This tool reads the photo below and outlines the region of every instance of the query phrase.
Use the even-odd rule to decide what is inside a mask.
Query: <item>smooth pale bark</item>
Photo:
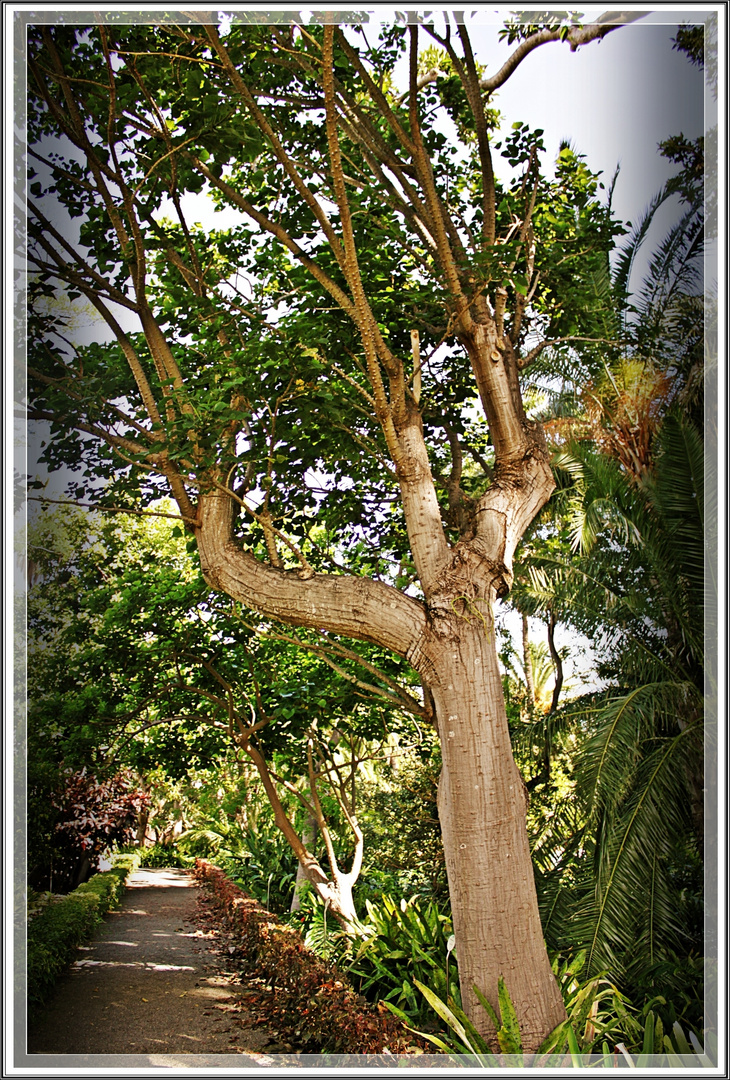
[[[421,604],[381,582],[347,575],[313,575],[271,567],[260,562],[232,538],[233,500],[224,492],[215,489],[199,499],[196,535],[203,574],[208,584],[259,611],[288,624],[323,629],[379,644],[401,654],[416,643],[425,630],[426,616]]]
[[[250,741],[246,734],[237,740],[256,767],[273,811],[276,824],[289,844],[297,858],[303,877],[311,883],[314,890],[347,933],[354,935],[357,931],[357,917],[352,890],[361,870],[363,853],[363,834],[356,820],[351,817],[351,825],[355,838],[355,851],[349,873],[342,872],[337,863],[327,824],[322,814],[319,800],[313,790],[315,821],[324,839],[331,871],[328,875],[307,845],[298,835],[283,806],[270,771],[262,754]]]
[[[200,496],[196,531],[203,573],[210,585],[281,621],[371,641],[406,658],[419,674],[434,711],[442,745],[443,765],[439,802],[464,1003],[471,1019],[489,1038],[494,1035],[486,1012],[478,1006],[471,986],[476,983],[496,1008],[498,978],[504,976],[522,1025],[524,1049],[534,1050],[565,1013],[543,943],[525,823],[525,792],[511,753],[493,629],[492,601],[508,593],[513,580],[512,559],[524,532],[551,494],[554,485],[542,429],[526,419],[519,386],[519,357],[483,294],[465,304],[457,262],[464,252],[449,246],[450,229],[422,145],[414,94],[411,100],[409,145],[444,276],[459,311],[453,327],[468,356],[496,455],[490,486],[475,503],[460,498],[457,454],[449,496],[450,506],[466,506],[460,541],[451,546],[445,532],[416,395],[407,393],[403,364],[384,344],[361,281],[339,142],[333,52],[334,30],[324,27],[323,82],[330,166],[342,227],[342,266],[351,298],[344,305],[331,288],[330,293],[352,317],[360,333],[375,412],[396,471],[411,552],[425,600],[422,604],[379,582],[345,575],[324,575],[264,565],[232,538],[232,505],[221,490],[222,475]],[[416,85],[417,33],[411,30],[411,88]],[[297,853],[310,880],[318,876],[315,868]]]

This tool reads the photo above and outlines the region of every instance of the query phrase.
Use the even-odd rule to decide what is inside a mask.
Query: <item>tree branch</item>
[[[187,524],[194,525],[196,519],[163,512],[136,509],[125,507],[108,506],[99,504],[72,500],[61,500],[43,496],[32,496],[27,496],[28,501],[39,501],[54,504],[84,507],[103,512],[130,514],[130,515],[163,517],[178,521],[183,521]]]
[[[454,256],[448,241],[445,225],[446,215],[437,191],[429,159],[423,144],[418,117],[417,95],[415,88],[417,81],[418,41],[418,27],[412,24],[409,28],[410,37],[409,68],[410,85],[412,90],[409,100],[409,115],[413,145],[412,153],[415,166],[424,195],[437,246],[438,255],[450,292],[459,305],[464,305],[461,319],[464,331],[469,332],[471,319],[468,313],[468,305],[464,297]]]
[[[578,47],[596,39],[600,40],[613,30],[643,17],[646,12],[627,10],[603,15],[593,24],[571,27],[565,36],[561,37],[564,29],[560,28],[539,30],[520,44],[498,72],[492,77],[485,77],[480,80],[480,88],[490,94],[503,85],[526,56],[540,46],[548,42],[565,40],[569,43],[571,51],[576,51]]]
[[[355,321],[356,313],[353,303],[311,257],[307,255],[284,229],[277,223],[271,220],[257,210],[231,186],[214,175],[201,160],[190,154],[189,158],[191,162],[209,182],[264,229],[278,239],[302,264],[333,298],[340,307]]]
[[[470,103],[475,122],[483,185],[483,214],[482,239],[484,248],[491,246],[494,242],[496,234],[496,203],[494,175],[484,105],[478,81],[478,75],[469,37],[465,25],[460,23],[457,28],[463,46],[467,72],[464,72],[453,49],[449,46],[449,50],[459,72]]]
[[[342,246],[334,231],[330,222],[311,190],[304,182],[267,119],[258,107],[253,95],[239,74],[218,34],[217,29],[209,24],[206,28],[206,33],[218,55],[231,82],[244,101],[259,128],[267,137],[278,159],[304,201],[321,227],[331,247],[338,264],[344,273],[345,267],[345,259]]]
[[[232,505],[230,497],[218,492],[208,492],[200,496],[197,536],[203,574],[211,587],[221,590],[250,607],[282,622],[326,631],[372,642],[408,658],[426,629],[426,616],[422,604],[379,581],[345,575],[316,575],[305,580],[294,571],[277,569],[259,562],[253,554],[244,550],[232,537]]]

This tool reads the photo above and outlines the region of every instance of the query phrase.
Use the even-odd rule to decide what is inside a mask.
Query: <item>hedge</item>
[[[74,959],[79,945],[90,938],[106,913],[115,906],[123,891],[126,878],[139,866],[139,857],[135,852],[112,857],[112,869],[96,875],[69,894],[48,904],[29,924],[27,934],[27,995],[29,1012],[31,1016],[47,998],[58,978]]]
[[[198,858],[193,871],[199,883],[208,887],[210,896],[236,937],[240,957],[249,974],[258,976],[275,991],[269,1010],[271,1021],[281,1034],[305,1053],[379,1054],[384,1052],[403,1053],[414,1049],[414,1039],[383,1006],[373,1006],[355,992],[336,969],[307,949],[297,931],[282,924],[256,901],[248,897],[218,867]]]

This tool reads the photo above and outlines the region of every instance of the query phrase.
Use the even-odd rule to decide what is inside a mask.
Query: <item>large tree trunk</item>
[[[549,964],[542,933],[525,822],[528,795],[513,759],[491,620],[464,616],[442,620],[439,636],[429,650],[437,677],[431,684],[438,723],[443,762],[438,802],[448,877],[463,1004],[484,1035],[493,1036],[493,1028],[484,1009],[478,1003],[472,987],[476,985],[493,1005],[497,1005],[498,978],[502,976],[519,1014],[524,1049],[536,1049],[550,1030],[565,1018],[564,1005]]]
[[[492,615],[492,601],[510,591],[514,552],[524,532],[549,497],[554,485],[542,430],[526,419],[520,396],[516,361],[508,341],[499,343],[489,322],[471,324],[463,333],[497,455],[490,488],[471,506],[461,539],[453,547],[446,538],[424,441],[420,414],[413,402],[401,401],[390,437],[408,530],[411,551],[425,597],[423,604],[380,582],[371,579],[290,571],[262,564],[232,538],[232,504],[218,489],[200,497],[197,536],[203,571],[210,584],[277,619],[369,640],[408,659],[432,697],[442,750],[443,769],[439,792],[439,807],[464,1005],[473,1023],[488,1039],[494,1036],[492,1024],[472,990],[476,984],[496,1009],[498,980],[503,977],[517,1011],[525,1050],[534,1050],[566,1015],[543,942],[525,821],[526,792],[511,752]],[[297,853],[320,896],[326,883],[313,881],[318,873]]]

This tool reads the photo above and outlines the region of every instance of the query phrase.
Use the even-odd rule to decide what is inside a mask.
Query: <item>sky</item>
[[[503,114],[503,131],[517,119],[544,130],[545,164],[554,161],[561,140],[567,139],[608,186],[618,164],[620,169],[614,192],[613,207],[621,219],[635,222],[651,198],[672,173],[672,166],[656,151],[659,141],[680,133],[692,139],[703,133],[703,73],[690,64],[684,55],[671,47],[678,22],[698,20],[700,8],[675,8],[644,17],[572,52],[566,43],[546,43],[528,56],[489,103]],[[469,26],[477,61],[486,65],[488,75],[494,73],[515,48],[498,40],[498,32],[510,8],[483,4],[470,8]],[[376,24],[392,22],[395,10],[386,4],[371,8],[369,40],[376,38]],[[676,201],[657,222],[656,239],[660,239],[678,212]],[[235,19],[255,5],[230,6],[226,12]],[[98,329],[90,325],[80,328],[80,336],[97,337]],[[607,9],[595,6],[584,9],[587,17],[596,16]],[[63,483],[51,483],[47,493],[59,497]],[[222,226],[224,214],[211,217],[217,227]],[[444,25],[439,14],[434,21],[438,30]],[[423,34],[423,45],[433,43]],[[29,464],[29,472],[42,472]],[[495,159],[497,172],[502,163]]]
[[[621,168],[614,195],[614,207],[619,217],[632,220],[672,173],[672,166],[656,152],[658,142],[680,132],[693,139],[703,133],[703,74],[689,63],[685,55],[671,48],[676,26],[638,22],[612,31],[603,40],[591,42],[572,53],[564,43],[546,43],[528,56],[498,92],[493,102],[509,121],[524,120],[543,128],[548,160],[554,158],[561,139],[569,139],[578,152],[585,154],[588,167],[601,171],[608,182],[619,164]],[[487,75],[493,72],[508,50],[495,45],[493,28],[484,28],[477,37],[478,59],[488,63]]]

